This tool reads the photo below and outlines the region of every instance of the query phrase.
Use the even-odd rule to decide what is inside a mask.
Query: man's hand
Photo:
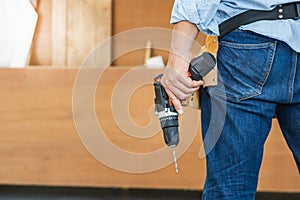
[[[162,78],[161,82],[167,93],[169,97],[172,101],[175,108],[179,114],[183,114],[183,109],[181,104],[181,100],[185,100],[203,85],[203,81],[193,81],[188,75],[188,70],[190,61],[192,57],[191,50],[195,40],[198,34],[197,26],[187,21],[183,21],[176,24],[173,31],[173,34],[171,44],[171,48],[167,68]]]
[[[161,82],[173,104],[175,108],[179,114],[183,114],[183,109],[181,103],[181,101],[186,99],[189,97],[203,85],[203,81],[194,81],[189,77],[188,76],[187,71],[188,67],[179,65],[179,64],[183,62],[179,61],[174,63],[178,64],[171,67],[168,66],[162,78]]]

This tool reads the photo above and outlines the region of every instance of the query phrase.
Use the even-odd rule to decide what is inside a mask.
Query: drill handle
[[[191,79],[197,81],[202,80],[202,78],[206,75],[215,67],[216,63],[216,58],[211,53],[207,52],[203,52],[201,55],[191,60],[190,66],[189,67],[189,71]]]

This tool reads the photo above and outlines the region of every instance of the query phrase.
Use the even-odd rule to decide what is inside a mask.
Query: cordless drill
[[[178,118],[178,113],[172,103],[167,94],[160,81],[163,75],[161,74],[154,78],[154,82],[155,98],[154,100],[155,104],[155,111],[157,116],[160,121],[161,128],[163,129],[163,134],[165,143],[172,149],[176,173],[178,173],[178,167],[177,162],[176,153],[175,149],[179,142],[179,136],[178,125],[179,127]],[[211,53],[205,52],[199,56],[193,59],[192,60],[189,67],[189,72],[191,79],[196,81],[200,80],[214,68],[216,64],[216,59]]]

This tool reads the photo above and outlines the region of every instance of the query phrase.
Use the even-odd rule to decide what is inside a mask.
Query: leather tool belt
[[[292,3],[282,4],[277,6],[272,10],[268,11],[256,10],[249,10],[240,14],[237,15],[225,21],[219,25],[219,28],[220,34],[219,38],[221,38],[228,33],[243,25],[246,25],[251,23],[254,22],[262,20],[273,20],[292,19],[296,19],[300,18],[300,2],[296,2]]]

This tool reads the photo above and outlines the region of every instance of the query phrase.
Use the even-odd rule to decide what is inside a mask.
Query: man
[[[162,82],[177,111],[181,114],[183,113],[180,101],[188,97],[202,86],[204,81],[193,81],[187,75],[189,62],[192,57],[191,50],[193,43],[200,31],[210,35],[220,35],[218,27],[222,22],[248,10],[262,10],[267,11],[278,8],[278,19],[260,20],[238,27],[219,39],[219,49],[217,59],[219,78],[219,85],[202,89],[202,130],[203,138],[212,134],[220,135],[213,148],[208,150],[207,144],[205,144],[207,165],[207,175],[203,193],[203,200],[230,199],[255,199],[258,176],[263,154],[263,146],[271,127],[272,118],[276,115],[282,131],[295,159],[299,170],[300,164],[300,35],[300,21],[295,16],[288,19],[280,15],[286,11],[281,9],[281,4],[298,1],[284,0],[225,0],[175,0],[171,22],[175,24],[168,64]],[[217,111],[212,112],[212,106],[217,107]],[[297,4],[294,9],[300,8]]]

